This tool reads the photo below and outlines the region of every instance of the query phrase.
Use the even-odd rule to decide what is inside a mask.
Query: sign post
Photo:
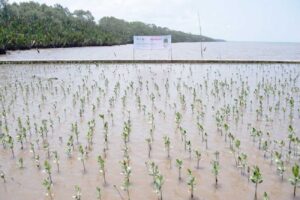
[[[172,52],[171,39],[171,35],[162,35],[160,36],[133,36],[133,59],[135,59],[135,50],[168,50],[168,52],[171,52],[171,61],[172,59]]]

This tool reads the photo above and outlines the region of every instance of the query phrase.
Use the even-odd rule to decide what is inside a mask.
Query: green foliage
[[[292,176],[289,180],[290,182],[294,187],[294,196],[296,196],[296,189],[300,182],[300,173],[299,166],[300,165],[296,164],[292,167]]]
[[[188,179],[187,183],[190,188],[191,195],[191,199],[193,199],[194,195],[194,188],[196,184],[196,180],[194,175],[193,177],[192,171],[189,169],[187,169],[188,175]]]
[[[250,179],[253,183],[258,184],[263,182],[262,175],[258,166],[254,166],[253,169],[252,175],[251,175]]]
[[[46,48],[64,47],[87,46],[114,45],[132,43],[133,35],[158,35],[156,34],[172,35],[173,42],[183,42],[210,41],[214,40],[207,37],[189,34],[178,31],[174,31],[151,24],[145,24],[141,22],[128,22],[112,17],[103,17],[97,24],[89,11],[79,10],[72,12],[60,5],[49,6],[33,2],[27,2],[8,4],[6,0],[0,0],[0,27],[5,27],[0,29],[0,47],[1,53],[5,53],[5,50],[27,49],[34,48]]]

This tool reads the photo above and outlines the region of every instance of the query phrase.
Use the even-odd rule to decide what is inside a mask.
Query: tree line
[[[96,22],[90,11],[78,10],[71,12],[66,8],[59,5],[50,6],[33,2],[15,3],[10,4],[7,0],[0,0],[0,53],[5,53],[6,50],[28,49],[35,48],[75,47],[84,46],[102,46],[126,44],[133,42],[133,35],[157,35],[164,34],[172,35],[172,42],[179,42],[215,41],[208,37],[190,34],[179,31],[170,30],[170,29],[157,26],[153,24],[147,24],[140,22],[127,22],[123,20],[112,17],[104,17]]]

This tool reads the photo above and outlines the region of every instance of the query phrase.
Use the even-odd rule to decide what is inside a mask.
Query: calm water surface
[[[300,43],[273,43],[251,42],[213,42],[209,43],[203,43],[203,48],[205,49],[203,57],[201,57],[201,47],[200,43],[175,43],[172,47],[172,58],[175,59],[239,59],[262,60],[300,60]],[[171,51],[163,50],[138,50],[133,53],[133,46],[131,45],[126,45],[107,47],[89,47],[67,48],[45,49],[40,49],[39,54],[37,50],[15,51],[11,51],[6,55],[1,55],[0,60],[61,60],[66,59],[71,60],[110,59],[133,59],[133,57],[136,59],[171,59]]]

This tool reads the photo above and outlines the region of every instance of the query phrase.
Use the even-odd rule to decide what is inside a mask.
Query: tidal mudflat
[[[300,146],[299,142],[300,118],[300,65],[258,65],[176,64],[124,64],[68,65],[3,65],[0,69],[0,126],[1,130],[0,163],[0,199],[108,199],[112,200],[129,199],[250,199],[267,197],[271,199],[300,199],[300,193],[291,183],[299,178],[295,172],[300,162]]]

